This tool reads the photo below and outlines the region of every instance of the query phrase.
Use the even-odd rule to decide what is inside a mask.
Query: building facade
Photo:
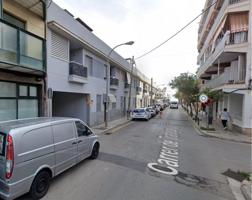
[[[252,122],[252,112],[251,114],[252,100],[251,86],[252,76],[252,68],[251,64],[252,56],[252,15],[251,10],[252,4],[251,0],[217,0],[215,4],[211,6],[215,1],[207,0],[205,4],[205,9],[207,10],[202,17],[200,22],[198,34],[198,63],[200,66],[197,72],[198,76],[203,80],[202,88],[210,88],[213,90],[217,90],[222,92],[223,98],[214,103],[213,114],[215,120],[224,108],[227,108],[231,115],[233,120],[233,127],[244,133],[251,134]]]
[[[131,109],[135,107],[144,105],[143,102],[138,105],[138,98],[143,98],[143,94],[136,88],[144,84],[150,85],[150,81],[145,77],[136,69],[133,70],[133,79],[131,76],[131,71],[132,67],[130,63],[114,51],[105,43],[92,33],[92,29],[80,19],[75,17],[70,13],[52,2],[48,8],[47,23],[47,61],[48,83],[48,92],[49,96],[48,103],[48,110],[49,116],[55,116],[76,117],[81,119],[91,126],[97,125],[104,122],[104,109],[107,91],[105,86],[108,82],[108,97],[109,101],[108,114],[108,120],[112,120],[120,118],[127,114],[130,88],[131,86]],[[131,79],[133,84],[130,85]]]
[[[46,24],[46,4],[44,1],[32,0],[1,0],[0,3],[0,82],[0,121],[24,118],[43,116],[45,115],[46,105],[46,60],[45,56],[46,48],[45,32]]]

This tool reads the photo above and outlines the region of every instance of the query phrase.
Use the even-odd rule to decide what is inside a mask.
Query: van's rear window
[[[0,132],[0,156],[4,156],[5,154],[5,143],[6,143],[5,139],[6,135]]]

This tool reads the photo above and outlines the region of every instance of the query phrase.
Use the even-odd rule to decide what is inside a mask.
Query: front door
[[[90,154],[92,150],[92,143],[93,139],[90,136],[92,133],[88,127],[80,121],[76,121],[75,123],[77,132],[78,139],[77,137],[78,155],[78,162],[79,162],[84,159],[91,155]]]

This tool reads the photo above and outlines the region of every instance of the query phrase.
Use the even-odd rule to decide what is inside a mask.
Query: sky
[[[79,17],[93,29],[93,33],[101,39],[112,48],[119,44],[133,40],[135,43],[131,46],[119,46],[116,50],[122,57],[127,58],[134,56],[136,58],[142,55],[167,39],[200,13],[201,13],[204,6],[205,0],[177,0],[173,1],[169,0],[82,0],[54,0],[54,2],[64,9],[70,11],[75,17]],[[172,79],[182,73],[186,72],[195,73],[197,69],[197,36],[200,18],[177,36],[155,51],[148,55],[136,60],[137,68],[154,81],[157,86],[163,87],[167,86]],[[168,87],[168,92],[171,96],[175,92]]]

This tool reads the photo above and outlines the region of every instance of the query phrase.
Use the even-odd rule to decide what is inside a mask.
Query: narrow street
[[[49,200],[133,200],[163,200],[167,199],[172,200],[201,200],[205,199],[210,200],[230,200],[234,199],[233,195],[228,185],[225,176],[221,174],[228,169],[247,171],[251,168],[248,158],[250,157],[250,145],[231,142],[200,136],[194,128],[184,112],[181,109],[175,110],[166,109],[162,118],[157,117],[152,119],[148,122],[142,121],[137,121],[131,122],[128,126],[109,135],[102,135],[100,139],[101,141],[101,152],[97,160],[87,160],[57,177],[53,181],[50,189],[47,195],[42,199]],[[170,132],[177,133],[178,137],[178,174],[174,176],[162,174],[151,170],[147,167],[148,163],[157,162],[160,154],[165,133]],[[26,195],[18,199],[20,200],[29,199]]]

